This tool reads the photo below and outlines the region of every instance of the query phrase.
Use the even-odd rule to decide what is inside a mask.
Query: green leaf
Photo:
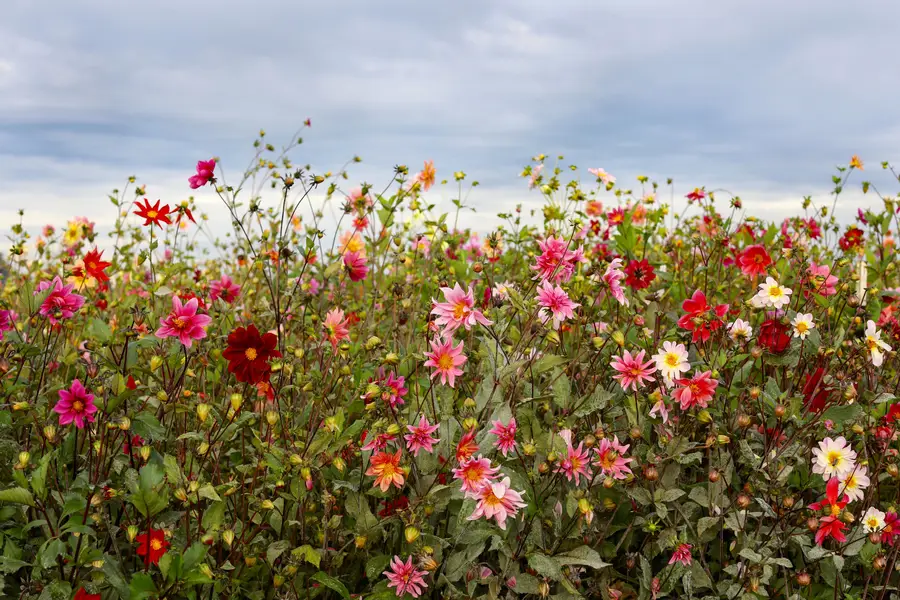
[[[70,584],[65,581],[55,581],[44,588],[37,600],[68,600],[72,594],[72,589]]]
[[[585,545],[555,556],[553,557],[559,565],[583,565],[598,569],[611,565],[603,561],[597,551]]]
[[[190,571],[204,560],[208,550],[207,546],[201,542],[196,542],[183,554],[183,572],[186,573]]]
[[[557,581],[561,581],[563,577],[558,563],[549,557],[539,553],[528,556],[528,565],[532,568],[541,576]]]
[[[217,493],[214,487],[210,483],[206,483],[198,489],[198,493],[201,498],[205,498],[211,500],[215,502],[221,502],[221,498]]]
[[[317,550],[308,545],[305,544],[293,550],[292,555],[296,558],[302,558],[302,559],[318,568],[320,567],[321,559],[321,553]]]
[[[41,547],[37,554],[40,563],[43,568],[47,569],[55,565],[59,556],[64,555],[66,547],[65,543],[60,538],[52,538],[54,539],[47,540]]]
[[[130,585],[130,600],[142,600],[151,596],[156,590],[155,585],[150,575],[145,573],[136,573],[132,578]]]
[[[848,405],[834,406],[829,408],[823,413],[822,420],[829,420],[833,421],[837,424],[841,424],[850,421],[854,421],[860,416],[863,411],[862,405],[856,403]]]
[[[112,333],[110,327],[107,322],[98,318],[92,318],[88,327],[88,333],[104,344],[110,340]]]
[[[32,474],[30,483],[32,490],[37,497],[42,500],[46,499],[47,492],[46,481],[49,463],[53,456],[52,452],[42,456],[38,466]]]
[[[389,565],[391,558],[389,555],[379,555],[373,557],[366,562],[365,569],[366,577],[370,580],[374,581],[380,578]]]
[[[215,502],[208,507],[203,513],[202,524],[203,528],[208,531],[215,531],[220,528],[224,520],[224,515],[226,506],[224,502]]]
[[[350,596],[349,592],[343,583],[327,574],[321,571],[319,571],[311,577],[311,579],[318,582],[341,595],[345,600],[349,600]]]
[[[0,503],[6,503],[21,504],[33,507],[35,506],[34,499],[30,491],[20,487],[19,487],[0,490]]]
[[[290,547],[290,542],[286,540],[280,540],[271,544],[268,548],[266,554],[266,560],[270,565],[274,565],[275,561]]]

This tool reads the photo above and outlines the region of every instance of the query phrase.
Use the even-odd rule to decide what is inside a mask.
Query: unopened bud
[[[407,543],[411,544],[415,542],[419,537],[420,533],[419,529],[413,526],[409,526],[405,528],[404,535]]]
[[[235,393],[230,396],[230,404],[232,408],[235,412],[239,411],[242,405],[243,400],[243,396],[239,393]]]
[[[201,403],[197,405],[196,410],[197,416],[201,423],[206,422],[210,412],[210,405],[205,403]]]

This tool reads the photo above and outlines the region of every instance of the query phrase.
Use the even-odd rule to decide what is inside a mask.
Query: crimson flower
[[[102,600],[102,594],[93,594],[89,593],[82,587],[78,589],[78,590],[74,596],[73,600]]]
[[[162,223],[168,224],[172,223],[169,217],[171,210],[167,204],[160,207],[160,200],[157,200],[155,204],[151,205],[148,199],[143,198],[144,206],[139,201],[137,204],[137,209],[133,212],[140,217],[145,219],[144,226],[151,225],[162,227]]]
[[[95,248],[84,256],[83,263],[83,267],[76,267],[76,269],[82,269],[86,275],[95,279],[99,282],[109,281],[109,278],[104,271],[112,264],[111,262],[103,261],[102,256],[103,252]],[[73,268],[73,274],[79,276],[82,274],[75,273]]]
[[[166,552],[170,545],[166,539],[163,531],[151,527],[148,532],[138,535],[135,539],[138,543],[137,554],[144,557],[145,565],[154,564],[158,564],[160,559]]]
[[[646,259],[638,261],[636,260],[631,260],[624,270],[625,276],[625,283],[634,289],[638,290],[647,288],[655,280],[656,276],[653,268]]]
[[[215,182],[214,172],[216,167],[216,159],[213,158],[207,161],[198,161],[196,169],[196,174],[189,178],[189,184],[192,189],[197,189],[211,182]]]
[[[774,354],[779,354],[785,351],[790,343],[789,327],[779,320],[773,319],[768,319],[759,326],[758,340],[760,344]]]
[[[847,251],[847,250],[861,246],[863,242],[863,231],[855,226],[848,227],[848,229],[839,241],[839,245],[842,250]]]
[[[828,482],[826,489],[826,499],[821,502],[810,503],[809,508],[816,511],[826,511],[827,515],[819,519],[819,528],[815,537],[815,542],[821,546],[826,538],[831,537],[840,543],[846,542],[846,537],[843,532],[846,526],[839,518],[842,511],[849,501],[848,496],[839,497],[839,488],[841,484],[839,478],[833,477]]]
[[[272,358],[280,358],[282,354],[274,348],[277,344],[277,336],[269,331],[261,336],[256,326],[251,324],[248,328],[238,327],[228,335],[228,346],[222,354],[229,362],[228,370],[233,373],[239,382],[255,384],[265,381],[269,378],[271,367],[268,362]]]
[[[804,403],[808,411],[813,412],[820,412],[824,409],[829,398],[831,390],[823,381],[826,370],[819,366],[813,373],[806,376],[806,380],[802,392],[804,396]]]
[[[712,332],[724,326],[721,318],[727,314],[728,304],[722,304],[712,307],[708,304],[705,294],[701,290],[696,290],[691,297],[683,302],[682,307],[686,314],[678,320],[679,327],[693,332],[692,343],[709,340]]]
[[[748,247],[738,256],[737,261],[742,272],[749,277],[764,275],[766,274],[768,266],[772,264],[772,259],[766,250],[762,245],[752,245]]]
[[[896,512],[890,511],[884,515],[885,526],[881,532],[881,543],[886,545],[893,546],[895,542],[895,538],[900,534],[900,517]]]

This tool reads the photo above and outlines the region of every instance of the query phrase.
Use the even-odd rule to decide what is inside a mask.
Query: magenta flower
[[[433,307],[431,314],[436,315],[435,324],[444,328],[443,333],[445,337],[451,335],[461,326],[468,330],[477,323],[487,326],[493,324],[480,311],[474,308],[474,295],[471,284],[465,292],[457,282],[454,288],[445,287],[441,288],[446,302],[439,303],[432,298]]]
[[[191,348],[193,340],[206,338],[206,328],[212,320],[208,315],[197,314],[198,306],[198,298],[192,298],[184,305],[178,295],[173,295],[172,300],[173,310],[165,317],[160,320],[161,327],[155,333],[156,337],[163,339],[176,336],[185,347]]]
[[[412,562],[412,556],[409,557],[405,563],[395,554],[390,564],[391,570],[382,572],[387,578],[389,582],[388,587],[396,587],[395,592],[398,598],[403,597],[407,592],[414,598],[418,598],[428,586],[423,579],[427,572],[416,569]]]
[[[501,451],[505,458],[509,451],[513,450],[516,444],[515,440],[515,436],[517,428],[517,424],[515,418],[511,418],[508,424],[504,426],[500,420],[493,421],[493,427],[489,433],[496,435],[498,438],[494,446]]]
[[[553,327],[554,330],[559,329],[560,324],[567,319],[574,319],[574,309],[580,306],[580,304],[572,302],[567,293],[559,286],[554,286],[545,280],[538,290],[538,302],[541,307],[539,313],[542,322],[546,324],[552,315]]]
[[[563,473],[569,481],[575,480],[575,484],[579,486],[580,478],[583,475],[586,479],[590,477],[590,460],[588,451],[584,449],[582,441],[577,448],[574,448],[571,440],[572,432],[568,428],[559,432],[560,437],[562,437],[566,443],[567,447],[567,452],[565,457],[555,469],[555,473]]]
[[[361,447],[361,450],[379,452],[386,449],[387,445],[395,441],[397,437],[393,434],[387,433],[382,433],[375,436],[366,444]]]
[[[550,280],[556,283],[569,281],[573,275],[576,263],[585,261],[582,251],[569,250],[569,244],[563,239],[550,236],[547,240],[538,242],[542,254],[537,258],[536,263],[531,269],[538,272],[535,278],[543,281]]]
[[[483,484],[476,495],[478,502],[476,508],[467,520],[475,520],[481,517],[488,519],[494,518],[501,529],[506,530],[506,519],[510,517],[514,518],[520,508],[527,505],[522,499],[523,492],[518,492],[510,488],[510,477],[505,477],[501,482]]]
[[[359,252],[347,252],[343,257],[343,263],[350,279],[354,282],[360,281],[366,278],[369,269],[366,263],[366,257]]]
[[[7,331],[13,330],[15,327],[14,323],[18,316],[17,313],[11,310],[0,310],[0,341],[2,341],[4,337],[4,333]]]
[[[428,360],[423,365],[435,368],[429,378],[433,379],[440,374],[442,384],[455,388],[455,378],[464,372],[459,367],[467,361],[467,357],[463,353],[464,342],[460,341],[459,345],[454,348],[452,338],[441,341],[430,341],[432,352],[426,352],[425,355]]]
[[[692,561],[691,548],[691,544],[681,543],[675,550],[668,564],[671,565],[676,562],[680,562],[685,566],[690,566]]]
[[[644,385],[644,381],[648,381],[652,380],[651,375],[657,370],[653,360],[643,362],[646,351],[642,350],[633,357],[627,349],[622,357],[616,356],[612,358],[611,367],[619,373],[613,377],[618,380],[624,391],[628,391],[629,387],[633,388],[635,391]]]
[[[72,292],[74,284],[64,284],[58,275],[50,282],[42,282],[38,287],[36,293],[47,290],[51,290],[41,305],[39,313],[47,318],[55,326],[60,320],[72,318],[77,311],[83,306],[86,298]]]
[[[608,437],[600,440],[599,446],[595,448],[596,458],[594,465],[600,468],[602,472],[605,476],[620,480],[625,479],[627,475],[633,473],[628,465],[635,459],[631,458],[624,458],[623,454],[628,451],[629,445],[621,445],[616,435],[611,442]]]
[[[423,449],[429,453],[433,453],[433,446],[440,440],[431,435],[439,428],[439,424],[431,425],[423,415],[416,426],[407,425],[407,429],[411,432],[403,437],[407,443],[407,449],[413,453],[414,457],[417,456],[419,450]]]
[[[215,181],[214,173],[216,166],[216,162],[215,157],[207,161],[198,161],[196,169],[196,174],[189,178],[189,182],[191,189],[197,189],[211,182]]]
[[[236,300],[240,293],[240,287],[232,281],[228,275],[223,275],[220,279],[210,282],[210,298],[214,301],[220,298],[227,303],[231,304]]]
[[[89,393],[78,379],[74,379],[68,390],[63,389],[59,390],[59,400],[52,410],[59,414],[59,425],[66,425],[72,423],[79,429],[83,429],[86,421],[91,423],[95,421],[94,415],[98,410],[94,403],[94,395]]]

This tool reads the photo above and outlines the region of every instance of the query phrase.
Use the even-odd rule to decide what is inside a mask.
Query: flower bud
[[[198,450],[198,454],[202,456],[204,456],[209,450],[210,446],[208,442],[204,441],[199,445]]]
[[[538,586],[539,590],[539,593],[542,598],[547,598],[550,592],[550,588],[549,584],[545,581],[541,581]],[[548,186],[543,186],[546,187]]]
[[[166,391],[164,390],[158,390],[156,394],[157,401],[164,402],[168,401],[168,395]]]
[[[796,575],[796,582],[798,586],[802,587],[806,587],[810,585],[811,581],[810,575],[806,572],[802,572]]]
[[[720,479],[720,472],[715,469],[713,469],[709,471],[708,478],[710,482],[715,483],[719,481]]]
[[[464,408],[469,409],[475,409],[477,406],[476,402],[473,398],[469,397],[468,397],[464,400],[463,404]]]
[[[644,469],[644,476],[647,480],[652,482],[658,480],[659,476],[659,472],[655,466],[650,465]]]
[[[274,509],[275,505],[274,504],[271,500],[267,499],[266,499],[261,502],[261,508],[264,510],[270,510]]]
[[[613,332],[612,337],[613,341],[620,347],[624,347],[625,341],[625,337],[623,332],[617,330],[617,331]]]
[[[49,442],[54,442],[56,435],[56,427],[53,425],[48,425],[43,428],[43,432],[44,436]]]
[[[886,558],[882,555],[878,555],[873,559],[872,564],[873,568],[877,571],[883,570],[886,566]]]
[[[366,545],[367,541],[367,537],[365,536],[357,536],[354,541],[357,549],[363,549]]]
[[[479,422],[473,417],[467,417],[463,422],[463,429],[467,431],[477,428]]]
[[[160,356],[153,356],[150,361],[150,365],[151,371],[155,371],[159,369],[162,364],[163,360]]]
[[[752,423],[752,419],[749,415],[741,414],[738,418],[738,426],[742,428],[749,427]]]
[[[736,503],[742,510],[746,509],[750,506],[751,502],[751,498],[745,494],[740,494],[737,498]]]
[[[895,463],[887,464],[886,471],[891,477],[896,478],[900,475],[900,469]]]
[[[774,409],[774,413],[775,417],[780,419],[784,417],[786,410],[785,406],[781,404],[777,404]]]
[[[239,393],[235,393],[230,396],[230,404],[232,408],[235,412],[239,411],[242,405],[243,399],[243,395]]]
[[[139,451],[141,457],[144,461],[148,461],[150,457],[151,453],[151,447],[145,445],[140,448]]]
[[[534,456],[536,452],[536,445],[532,442],[526,442],[523,446],[523,453],[527,456]]]
[[[721,434],[717,436],[717,440],[720,446],[721,445],[727,445],[731,443],[731,439],[728,435]]]
[[[703,424],[708,424],[712,421],[712,417],[709,411],[704,409],[699,412],[697,417],[699,422]]]
[[[118,426],[121,431],[128,431],[131,427],[131,421],[129,417],[123,416],[119,422]]]
[[[278,423],[279,417],[278,413],[275,411],[268,411],[266,414],[266,421],[270,426],[274,426]]]
[[[419,537],[420,533],[419,529],[414,526],[410,526],[405,527],[404,535],[407,543],[411,544],[415,542]]]
[[[289,460],[292,465],[298,465],[302,463],[303,459],[299,454],[295,453],[294,453],[290,455]]]
[[[275,588],[277,588],[281,586],[284,582],[284,578],[281,574],[277,574],[273,576],[273,584]]]
[[[226,529],[222,534],[223,541],[230,547],[233,543],[235,536],[235,532],[230,529]]]
[[[210,412],[210,405],[205,403],[201,403],[197,405],[196,410],[197,415],[201,423],[206,422]]]
[[[31,457],[30,452],[23,451],[18,454],[18,468],[22,469],[27,468]]]
[[[134,541],[139,532],[139,528],[135,525],[129,525],[126,529],[126,537],[130,543]]]

